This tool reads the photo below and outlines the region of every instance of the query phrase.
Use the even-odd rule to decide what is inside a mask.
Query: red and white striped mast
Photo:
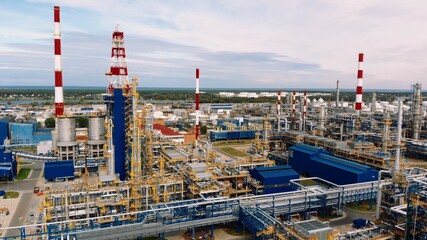
[[[199,68],[196,68],[196,85],[195,102],[196,122],[196,145],[199,138],[199,132],[200,128],[199,123],[199,102],[200,98],[199,87]]]
[[[294,127],[295,122],[296,112],[296,93],[297,92],[293,91],[292,100],[292,127],[294,130],[295,125]]]
[[[304,93],[303,106],[303,131],[305,131],[306,116],[307,114],[307,93],[305,89]]]
[[[363,85],[363,67],[364,55],[363,53],[359,53],[358,62],[357,82],[356,97],[355,105],[355,109],[359,115],[362,108],[362,103]]]
[[[112,93],[114,88],[123,88],[125,93],[129,93],[130,89],[128,78],[128,72],[126,60],[126,53],[124,45],[124,33],[118,29],[117,25],[112,35],[112,41],[111,62],[110,71],[105,74],[109,77],[109,88],[108,86],[109,93]]]
[[[281,107],[282,103],[281,96],[282,91],[280,89],[277,93],[278,96],[277,101],[277,131],[280,132],[281,130]]]
[[[61,54],[61,50],[60,17],[60,6],[54,6],[54,60],[55,82],[55,118],[64,114],[64,107],[63,88],[62,71]]]

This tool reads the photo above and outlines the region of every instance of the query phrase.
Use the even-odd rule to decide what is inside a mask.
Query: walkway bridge
[[[130,238],[138,236],[143,237],[179,230],[202,226],[210,226],[220,223],[233,222],[239,220],[250,229],[261,235],[272,234],[268,228],[274,224],[282,224],[275,220],[275,216],[282,214],[306,213],[316,210],[321,210],[327,207],[341,208],[343,204],[364,200],[369,200],[373,201],[376,197],[378,182],[370,182],[340,186],[320,179],[311,178],[310,181],[319,180],[323,181],[321,185],[313,185],[305,186],[296,181],[292,183],[300,186],[301,190],[297,191],[274,194],[242,197],[230,199],[226,198],[200,199],[188,200],[155,205],[151,206],[149,210],[98,217],[17,227],[3,228],[0,232],[19,228],[20,236],[7,236],[3,239],[25,239],[41,237],[43,239],[104,239]],[[251,226],[248,216],[253,216],[261,223],[262,227]],[[276,237],[280,238],[285,230],[279,225],[279,231],[275,228]]]

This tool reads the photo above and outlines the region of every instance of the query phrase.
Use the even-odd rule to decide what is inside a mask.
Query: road
[[[43,163],[42,161],[37,161],[33,164],[29,165],[23,165],[22,167],[29,168],[33,169],[32,170],[28,179],[19,181],[9,182],[3,183],[5,182],[0,183],[0,189],[8,191],[20,191],[22,195],[19,202],[15,212],[9,226],[11,227],[15,226],[19,226],[23,224],[23,219],[26,219],[28,216],[30,208],[35,204],[35,196],[33,192],[34,187],[38,185],[38,180],[42,177]],[[11,236],[20,235],[19,230],[10,230],[6,232],[5,236]]]
[[[375,216],[375,212],[369,212],[359,211],[346,207],[345,206],[344,210],[346,214],[347,215],[343,218],[338,219],[340,220],[332,220],[330,221],[330,225],[331,227],[335,227],[344,225],[348,224],[352,224],[354,219],[361,219],[359,218],[370,220]]]

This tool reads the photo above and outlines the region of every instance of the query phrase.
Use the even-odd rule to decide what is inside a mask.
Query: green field
[[[252,142],[250,141],[234,141],[232,142],[217,142],[213,143],[213,146],[226,146],[241,145],[249,144]]]
[[[222,151],[233,156],[240,157],[246,157],[247,155],[247,154],[234,148],[230,147],[224,147],[220,149]]]
[[[18,166],[19,165],[28,165],[32,163],[30,162],[19,162]]]
[[[19,194],[19,192],[12,191],[10,192],[5,192],[5,198],[18,198]]]
[[[16,176],[16,180],[22,180],[27,179],[29,174],[31,170],[32,169],[26,168],[21,168],[19,172],[17,178]]]

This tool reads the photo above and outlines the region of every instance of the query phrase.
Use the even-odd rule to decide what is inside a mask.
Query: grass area
[[[312,179],[308,179],[306,180],[300,179],[300,181],[299,181],[301,185],[306,186],[316,185],[317,183],[317,181]]]
[[[32,163],[30,162],[19,162],[18,166],[19,165],[28,165]]]
[[[11,191],[9,192],[5,192],[5,198],[18,198],[19,194],[19,192]]]
[[[246,157],[247,155],[247,154],[234,148],[230,147],[224,147],[220,149],[222,151],[228,154],[238,157]]]
[[[27,179],[29,174],[31,170],[32,169],[26,168],[21,168],[19,172],[17,177],[15,178],[18,180],[22,180]]]
[[[346,205],[346,206],[352,209],[358,210],[361,211],[375,211],[375,202],[372,203],[372,210],[370,210],[370,201],[363,201],[361,202],[350,203]]]
[[[231,142],[216,142],[211,145],[216,146],[226,146],[241,145],[249,144],[252,142],[250,141],[233,141]]]
[[[35,146],[21,146],[17,147],[13,147],[13,150],[23,151],[24,152],[37,153],[37,147]]]

